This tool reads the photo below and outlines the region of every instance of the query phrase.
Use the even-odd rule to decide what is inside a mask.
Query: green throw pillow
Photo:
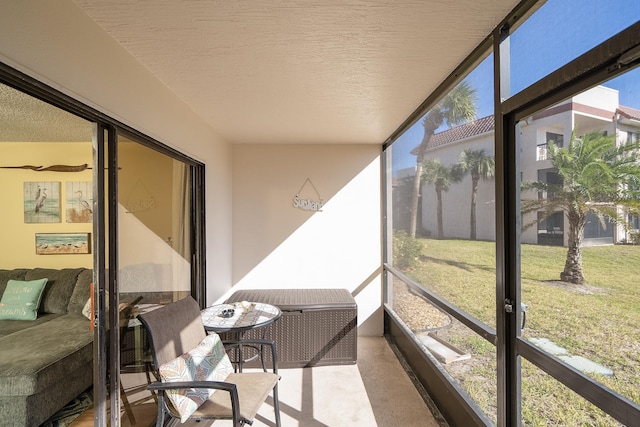
[[[47,282],[47,278],[37,279],[38,280],[27,281],[9,280],[1,300],[0,301],[0,319],[9,320],[36,320],[37,314],[43,291]]]

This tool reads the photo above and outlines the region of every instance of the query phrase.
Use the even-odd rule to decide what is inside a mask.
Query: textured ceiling
[[[16,90],[0,83],[0,142],[76,142],[81,141],[92,142],[92,127],[91,123]]]
[[[517,4],[518,0],[316,0],[198,0],[73,0],[81,9],[143,64],[229,142],[249,143],[382,143],[437,86],[498,24]]]
[[[235,143],[382,143],[489,33],[517,4],[519,0],[317,0],[137,0],[73,0],[83,11],[135,57],[226,140]]]

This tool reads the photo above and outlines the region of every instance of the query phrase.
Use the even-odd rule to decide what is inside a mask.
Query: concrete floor
[[[374,426],[389,427],[402,426],[439,427],[443,425],[434,416],[384,337],[358,337],[358,360],[356,365],[332,366],[298,369],[280,369],[281,378],[279,387],[282,427],[370,427]],[[131,395],[138,425],[146,425],[155,418],[155,408],[151,399],[137,399]],[[253,427],[274,427],[274,415],[271,396],[258,412]],[[202,427],[207,426],[224,427],[232,425],[227,421],[217,421],[213,423],[203,422],[190,422],[180,425],[186,427]],[[122,426],[128,425],[127,418],[123,413]]]
[[[379,426],[384,427],[407,426],[438,427],[439,425],[386,341],[383,337],[358,337],[358,361],[356,365],[315,367],[311,369],[283,369],[279,371],[282,377],[279,387],[282,427],[300,427]],[[253,425],[255,427],[273,427],[273,408],[270,400],[262,407]],[[228,422],[217,421],[214,426],[231,426]]]

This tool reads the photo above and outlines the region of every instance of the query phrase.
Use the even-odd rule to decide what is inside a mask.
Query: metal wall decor
[[[39,172],[47,171],[56,172],[81,172],[88,169],[92,169],[86,163],[81,165],[66,165],[36,166],[32,165],[10,166],[0,166],[0,168],[5,169],[26,169]]]
[[[323,199],[318,191],[309,178],[307,178],[300,189],[294,197],[293,200],[293,207],[298,208],[304,210],[321,212],[324,204]],[[319,200],[317,201],[309,197],[305,198],[301,198],[300,194],[303,192],[307,183],[312,187],[315,194]]]

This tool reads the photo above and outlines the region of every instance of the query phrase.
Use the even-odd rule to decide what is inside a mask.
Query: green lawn
[[[621,245],[583,248],[584,272],[588,285],[583,287],[568,286],[558,281],[566,255],[566,248],[531,245],[523,245],[521,249],[522,261],[522,301],[527,304],[527,324],[523,334],[524,338],[547,338],[573,355],[587,358],[612,370],[615,376],[589,375],[632,401],[640,403],[640,279],[640,247]],[[495,329],[495,243],[489,242],[419,239],[424,247],[416,265],[407,271],[408,275]],[[617,425],[611,418],[527,362],[523,361],[523,425]],[[495,348],[464,328],[457,326],[450,331],[448,339],[473,355],[472,362],[456,362],[447,367],[475,400],[490,415],[495,413],[495,375]]]

